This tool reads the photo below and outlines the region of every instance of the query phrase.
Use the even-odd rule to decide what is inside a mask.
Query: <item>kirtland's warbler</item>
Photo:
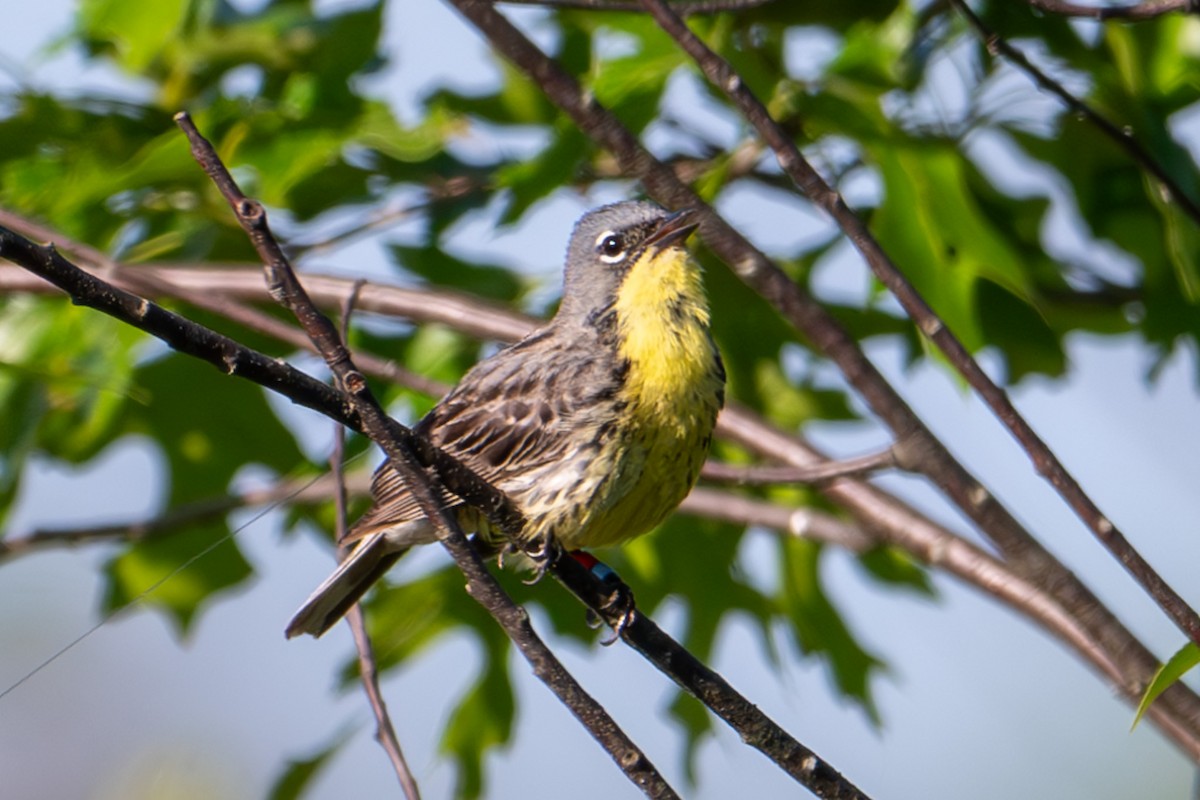
[[[673,511],[694,485],[706,455],[724,391],[725,371],[709,331],[709,312],[699,268],[685,250],[685,240],[697,227],[688,211],[670,213],[648,202],[621,202],[589,212],[575,226],[566,256],[563,301],[549,324],[476,365],[413,429],[508,495],[526,518],[521,537],[571,550],[615,544],[648,531]],[[323,634],[413,545],[436,541],[435,526],[423,515],[396,472],[386,462],[375,474],[372,485],[374,504],[347,533],[345,542],[354,546],[336,571],[308,599],[289,624],[286,635]],[[460,503],[457,516],[465,529],[491,538],[485,518],[473,508]]]

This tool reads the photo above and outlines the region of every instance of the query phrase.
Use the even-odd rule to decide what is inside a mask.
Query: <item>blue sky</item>
[[[336,669],[353,650],[346,631],[319,640],[284,641],[281,629],[295,607],[329,570],[332,555],[313,537],[281,537],[276,514],[248,524],[237,539],[260,574],[252,586],[205,613],[192,637],[181,646],[158,616],[139,610],[111,621],[0,702],[0,768],[9,798],[260,797],[286,758],[305,757],[340,730],[353,739],[316,786],[313,798],[396,796],[389,766],[370,736],[370,715],[359,693],[332,696]],[[1138,797],[1186,795],[1193,768],[1147,725],[1129,733],[1132,712],[1064,649],[976,592],[940,576],[938,602],[895,594],[865,580],[851,558],[834,555],[824,578],[854,629],[892,668],[876,685],[884,726],[875,730],[860,711],[834,697],[822,666],[808,661],[770,668],[750,627],[734,623],[723,628],[715,668],[789,730],[878,798]],[[1030,380],[1014,393],[1017,404],[1081,482],[1171,583],[1188,594],[1200,559],[1194,455],[1200,451],[1193,352],[1177,355],[1149,390],[1142,380],[1149,358],[1135,343],[1078,336],[1071,340],[1071,373],[1065,381]],[[986,411],[935,365],[906,370],[893,346],[881,343],[869,352],[944,441],[1159,654],[1170,654],[1182,639],[1084,530]],[[89,549],[23,558],[5,565],[0,580],[0,690],[94,625],[100,590],[97,572],[107,553]],[[637,794],[519,660],[512,665],[522,703],[515,746],[492,758],[491,797],[633,797]],[[7,532],[20,534],[37,525],[138,517],[157,507],[156,456],[133,440],[113,448],[82,471],[43,462],[25,488]],[[469,681],[479,658],[470,642],[452,637],[384,685],[403,744],[427,798],[448,796],[453,775],[436,753],[436,738],[451,702]],[[394,64],[375,88],[403,109],[432,80],[488,81],[490,65],[479,42],[444,6],[431,0],[394,3],[388,35]],[[673,688],[624,647],[583,649],[567,642],[558,647],[564,661],[681,789],[680,743],[664,716]],[[115,75],[82,66],[71,52],[41,58],[38,48],[70,27],[71,3],[46,0],[10,9],[0,30],[0,64],[43,88],[105,87],[128,91]],[[519,229],[497,236],[483,217],[455,232],[463,247],[528,258],[552,280],[571,223],[584,206],[616,198],[599,195],[547,204]],[[794,785],[720,727],[701,752],[699,798],[795,796]],[[792,235],[778,197],[741,197],[724,210],[769,250],[773,238]],[[836,452],[852,453],[880,443],[878,432],[820,424],[807,432]],[[954,526],[958,517],[916,479],[890,476],[881,482]],[[855,293],[864,285],[864,267],[847,255],[822,276],[828,291]],[[747,540],[746,563],[769,557],[766,536]],[[443,556],[431,548],[398,568],[415,572]],[[1064,223],[1046,233],[1069,247],[1081,237]],[[366,247],[338,256],[343,265],[379,256]],[[669,630],[680,628],[679,609],[668,609],[658,620]]]

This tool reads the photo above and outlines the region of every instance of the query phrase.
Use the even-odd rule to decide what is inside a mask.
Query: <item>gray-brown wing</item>
[[[553,336],[546,329],[476,365],[451,392],[416,426],[415,431],[458,459],[490,483],[503,484],[506,478],[563,458],[576,444],[572,434],[588,418],[587,410],[612,399],[618,387],[619,377],[602,358],[603,350]],[[386,463],[376,472],[371,485],[375,504],[348,532],[347,539],[356,539],[380,529],[423,516],[399,475]],[[447,492],[442,500],[449,505],[457,503],[457,497]]]

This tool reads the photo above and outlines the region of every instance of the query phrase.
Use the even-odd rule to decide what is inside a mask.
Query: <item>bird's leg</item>
[[[545,575],[549,567],[557,558],[560,552],[560,547],[551,532],[546,532],[521,545],[524,555],[533,562],[535,573],[531,578],[524,581],[525,585],[533,585],[538,583]]]
[[[609,616],[616,616],[617,620],[613,627],[613,635],[601,641],[604,646],[609,646],[616,642],[634,619],[636,614],[636,606],[632,591],[620,578],[615,571],[589,553],[580,550],[567,553],[575,560],[586,568],[606,586],[611,590],[599,607],[604,617],[589,609],[588,624],[594,628],[599,627]]]

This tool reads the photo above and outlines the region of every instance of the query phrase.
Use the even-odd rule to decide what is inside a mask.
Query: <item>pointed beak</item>
[[[697,209],[691,208],[686,208],[670,214],[663,218],[657,227],[647,240],[647,245],[662,249],[676,244],[680,244],[699,227],[699,222],[694,219],[697,215]]]

